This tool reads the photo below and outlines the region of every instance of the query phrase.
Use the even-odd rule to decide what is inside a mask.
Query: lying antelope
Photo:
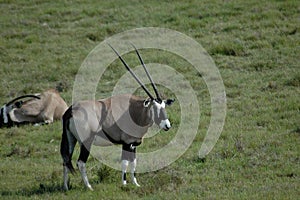
[[[156,99],[129,67],[123,59],[113,47],[111,47],[126,68],[147,94],[148,98],[144,98],[131,95],[118,95],[96,101],[89,100],[85,101],[81,101],[74,104],[66,111],[63,117],[63,130],[61,144],[61,155],[63,160],[64,182],[64,189],[68,191],[68,172],[75,173],[71,160],[74,149],[77,142],[80,144],[80,153],[77,164],[83,180],[86,187],[93,190],[88,180],[86,169],[86,163],[89,156],[92,144],[99,146],[106,146],[116,144],[122,145],[121,163],[122,175],[122,184],[126,186],[126,173],[129,162],[131,165],[131,177],[133,182],[137,187],[139,185],[135,176],[136,163],[136,147],[141,144],[143,136],[145,135],[149,127],[156,123],[161,128],[166,131],[170,129],[171,125],[165,109],[165,105],[170,105],[175,101],[170,99],[166,100],[162,100],[159,94],[156,86],[148,72],[144,63],[137,49],[135,50],[156,94]]]
[[[18,97],[12,100],[1,107],[0,118],[0,127],[4,126],[9,127],[16,125],[27,123],[39,124],[43,124],[43,123],[47,124],[51,123],[55,120],[60,120],[68,107],[64,100],[61,97],[57,91],[53,89],[50,89],[40,94],[30,95],[26,95]],[[20,99],[31,98],[26,100],[22,100]]]

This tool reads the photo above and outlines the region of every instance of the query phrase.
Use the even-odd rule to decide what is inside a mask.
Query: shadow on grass
[[[64,191],[61,184],[48,184],[46,185],[41,183],[39,186],[36,186],[32,188],[28,188],[14,191],[5,190],[1,190],[0,193],[2,197],[7,196],[27,196],[29,197],[35,195],[40,195],[52,193],[59,193],[64,192]]]
[[[122,191],[127,192],[133,195],[137,195],[141,198],[145,196],[154,194],[158,192],[159,191],[163,191],[173,193],[177,191],[180,186],[180,185],[184,184],[184,180],[183,175],[174,170],[166,168],[156,172],[147,173],[143,174],[140,178],[138,178],[140,181],[141,187],[136,187],[135,185],[131,184],[130,184],[126,186],[122,186],[121,189]],[[147,181],[145,182],[142,181]]]

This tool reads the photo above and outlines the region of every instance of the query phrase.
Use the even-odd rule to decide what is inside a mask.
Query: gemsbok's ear
[[[146,99],[143,104],[145,108],[146,107],[150,107],[149,106],[151,102],[151,99]]]
[[[165,104],[169,106],[172,105],[175,100],[176,99],[166,99],[168,100],[164,100]]]

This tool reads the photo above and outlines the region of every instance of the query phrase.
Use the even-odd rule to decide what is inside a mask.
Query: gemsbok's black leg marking
[[[136,160],[136,146],[133,145],[135,144],[123,144],[122,149],[122,154],[121,158],[122,162],[122,184],[125,185],[127,184],[126,176],[127,170],[129,163],[131,164],[131,177],[132,181],[136,186],[140,186],[137,182],[136,177],[136,173],[135,173],[137,161]]]

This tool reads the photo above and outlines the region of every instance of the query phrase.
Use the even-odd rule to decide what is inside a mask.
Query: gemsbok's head
[[[165,107],[171,105],[175,100],[176,99],[171,99],[163,100],[160,95],[156,86],[156,85],[153,80],[149,73],[143,60],[135,46],[132,44],[139,59],[146,73],[146,74],[150,81],[154,91],[156,95],[156,98],[154,97],[141,81],[131,69],[125,61],[113,47],[109,44],[108,44],[117,55],[123,64],[133,77],[139,84],[146,93],[148,95],[149,99],[145,100],[144,105],[144,107],[148,107],[151,109],[152,113],[152,118],[153,122],[159,126],[163,130],[167,131],[171,128],[171,124],[168,118],[168,116]]]

